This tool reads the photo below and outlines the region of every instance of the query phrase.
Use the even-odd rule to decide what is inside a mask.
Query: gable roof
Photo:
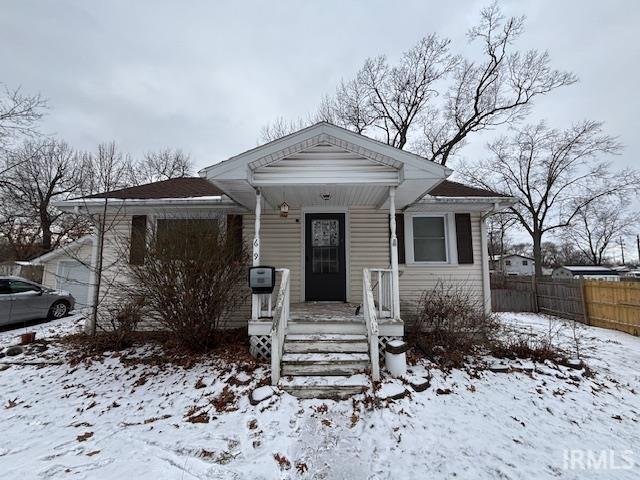
[[[453,197],[489,197],[493,198],[498,197],[504,197],[508,199],[509,195],[498,193],[490,190],[474,187],[460,183],[448,180],[444,180],[438,185],[433,188],[433,189],[427,193],[432,196]]]
[[[89,196],[84,198],[104,198],[127,199],[150,199],[173,198],[191,198],[198,197],[219,196],[225,193],[205,179],[200,177],[181,177],[120,189],[105,193],[101,193]]]
[[[320,122],[280,138],[256,147],[200,170],[198,174],[211,178],[232,168],[235,164],[244,161],[253,167],[266,164],[270,161],[276,161],[284,155],[318,143],[318,137],[322,136],[321,140],[361,154],[376,161],[392,165],[398,162],[407,162],[427,170],[438,171],[438,176],[445,177],[452,173],[451,169],[413,153],[394,147],[375,139],[346,129],[327,122]]]
[[[93,243],[94,239],[94,235],[88,234],[68,244],[59,247],[31,260],[31,263],[36,265],[44,263],[54,259],[65,254],[71,253],[74,250],[85,244],[89,243]]]
[[[225,192],[214,185],[204,178],[198,177],[182,177],[116,190],[111,192],[92,195],[84,198],[144,199],[181,198],[192,198],[225,195]],[[457,182],[445,180],[428,192],[429,195],[443,197],[479,197],[490,198],[503,197],[507,198],[509,196],[491,191],[470,186]]]
[[[511,254],[506,254],[502,255],[498,254],[497,255],[493,255],[493,260],[497,261],[511,257],[517,257],[529,260],[534,261],[534,258],[527,256],[513,253]]]

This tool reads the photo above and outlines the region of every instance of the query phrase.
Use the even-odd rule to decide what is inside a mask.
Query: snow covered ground
[[[248,364],[225,365],[216,358],[190,366],[143,363],[130,360],[151,355],[154,349],[139,349],[120,355],[105,355],[89,363],[36,366],[12,365],[0,373],[0,479],[74,478],[79,479],[233,479],[316,478],[381,479],[461,478],[465,479],[640,478],[640,338],[598,328],[580,327],[585,359],[596,375],[586,378],[581,371],[536,364],[536,370],[506,373],[454,371],[447,375],[424,362],[410,368],[413,375],[424,376],[430,368],[433,384],[425,391],[392,401],[376,401],[374,391],[347,401],[298,400],[282,392],[253,407],[247,396],[269,373],[265,367],[252,371]],[[501,314],[502,321],[524,331],[546,336],[550,318],[531,314]],[[39,338],[60,336],[79,328],[79,317],[36,326]],[[0,358],[0,364],[17,360],[52,361],[63,359],[63,348],[53,343],[45,353]],[[0,348],[14,343],[19,330],[0,333]],[[570,342],[570,329],[558,332],[560,340]],[[400,389],[386,385],[383,393]]]

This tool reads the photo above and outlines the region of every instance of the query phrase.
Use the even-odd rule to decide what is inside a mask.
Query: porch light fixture
[[[323,193],[322,192],[321,196],[324,201],[326,201],[330,200],[331,196],[331,194],[327,192]]]
[[[280,209],[280,217],[286,218],[287,216],[288,218],[289,206],[284,200],[280,205],[279,207]]]

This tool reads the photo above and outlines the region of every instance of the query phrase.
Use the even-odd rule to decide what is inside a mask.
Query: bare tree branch
[[[622,147],[617,139],[604,133],[600,122],[584,121],[565,130],[550,129],[543,123],[527,126],[515,131],[513,137],[501,137],[488,146],[492,157],[473,165],[463,165],[460,171],[467,181],[479,186],[505,192],[517,198],[519,202],[510,209],[524,229],[531,235],[537,276],[541,274],[541,247],[544,234],[570,226],[579,214],[593,203],[613,198],[618,195],[637,193],[640,183],[640,173],[631,169],[615,172],[611,171],[609,163],[599,159],[603,155],[620,153]]]

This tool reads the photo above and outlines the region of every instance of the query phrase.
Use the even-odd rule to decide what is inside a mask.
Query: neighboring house
[[[608,267],[600,266],[561,266],[554,269],[552,274],[553,278],[566,279],[580,278],[617,281],[620,279],[619,272]]]
[[[228,325],[247,327],[254,355],[272,357],[272,380],[277,383],[281,366],[286,375],[304,372],[305,361],[313,363],[312,357],[301,357],[294,366],[281,354],[290,334],[362,335],[374,379],[378,374],[378,351],[389,339],[403,337],[405,320],[410,319],[421,293],[442,282],[463,285],[490,310],[489,268],[485,220],[490,215],[515,203],[512,197],[446,180],[453,172],[447,167],[350,131],[325,123],[320,123],[205,168],[200,172],[201,178],[180,178],[56,204],[64,211],[101,212],[105,203],[115,227],[105,233],[104,250],[108,265],[127,262],[116,237],[138,241],[150,225],[187,218],[205,218],[242,223],[242,239],[253,248],[253,264],[274,266],[282,271],[271,304],[289,301],[289,307],[276,311],[275,319],[269,318],[267,297],[252,295],[251,305],[233,312]],[[122,269],[106,268],[104,281],[119,275]],[[361,315],[355,317],[355,307],[362,303]],[[322,351],[322,346],[314,345],[312,351]],[[132,245],[131,252],[138,251],[140,245]],[[316,374],[325,370],[319,365]]]
[[[89,294],[94,237],[89,234],[75,241],[51,251],[33,260],[32,264],[43,266],[42,285],[49,288],[68,291],[75,297],[77,308],[89,306],[90,302]]]
[[[506,275],[535,275],[535,264],[533,258],[516,254],[506,254],[504,255],[495,255],[491,261],[491,270]]]

